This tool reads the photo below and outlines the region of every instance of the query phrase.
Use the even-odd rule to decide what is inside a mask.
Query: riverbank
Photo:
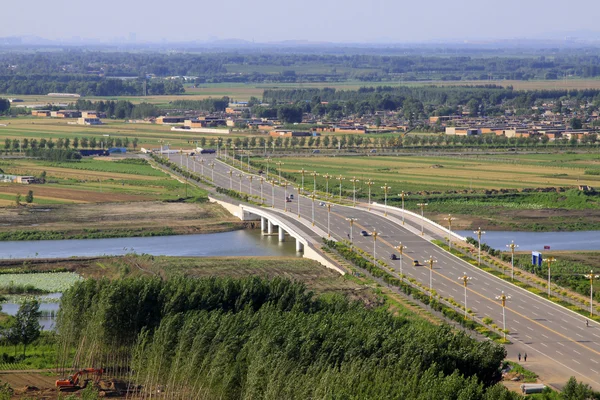
[[[5,241],[32,240],[87,239],[104,238],[158,236],[224,232],[245,228],[245,224],[217,205],[206,202],[197,203],[152,201],[148,202],[106,203],[88,204],[65,204],[40,207],[22,207],[0,208],[0,240]]]

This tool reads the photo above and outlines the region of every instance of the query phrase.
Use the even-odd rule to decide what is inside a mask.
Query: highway
[[[479,319],[489,316],[499,327],[503,327],[503,309],[497,297],[503,294],[511,297],[506,302],[505,310],[507,337],[513,344],[506,346],[509,359],[516,360],[516,353],[529,355],[524,365],[539,374],[547,384],[561,388],[571,375],[588,384],[595,390],[600,391],[600,324],[591,321],[588,328],[584,317],[487,273],[444,251],[427,240],[435,235],[426,228],[424,237],[420,236],[420,222],[407,219],[408,225],[402,226],[401,215],[389,213],[387,217],[379,210],[367,210],[365,205],[354,207],[333,204],[329,213],[327,206],[319,205],[327,200],[320,198],[312,199],[307,196],[298,196],[298,188],[290,186],[286,189],[278,185],[270,185],[266,180],[261,184],[260,176],[254,174],[251,182],[248,174],[219,161],[214,155],[202,155],[204,164],[177,154],[169,154],[170,160],[196,170],[199,175],[204,168],[204,176],[210,179],[214,175],[215,185],[245,192],[260,197],[261,185],[265,204],[281,210],[287,209],[290,216],[308,221],[337,240],[352,238],[353,244],[371,254],[375,250],[377,258],[384,261],[395,269],[394,275],[398,276],[402,262],[402,271],[405,275],[416,279],[426,286],[432,285],[433,289],[443,297],[451,297],[463,306],[465,298],[462,276],[466,275],[472,278],[467,285],[467,305]],[[394,247],[401,243],[406,247],[402,261],[390,261],[390,253],[400,254]],[[307,178],[304,187],[306,195],[313,185],[312,178]],[[359,235],[362,230],[369,232],[378,231],[377,237]],[[290,203],[285,202],[285,193],[294,195],[295,199]],[[431,256],[435,261],[432,271],[426,262]],[[351,233],[349,218],[355,219]],[[419,260],[420,266],[414,266],[412,260]],[[402,188],[391,188],[399,192]]]

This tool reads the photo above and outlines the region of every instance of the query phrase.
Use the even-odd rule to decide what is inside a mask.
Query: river
[[[481,236],[481,241],[493,248],[504,251],[509,249],[506,246],[512,241],[519,246],[517,251],[544,251],[544,246],[549,246],[551,250],[579,250],[596,251],[600,250],[600,231],[555,232],[522,232],[500,231],[489,231]],[[477,239],[477,235],[471,231],[457,231],[458,234],[465,237],[469,236]]]
[[[109,256],[122,255],[130,253],[171,256],[199,256],[203,257],[220,256],[301,256],[295,250],[295,240],[279,242],[277,236],[262,236],[259,230],[238,230],[229,232],[206,234],[148,237],[140,237],[105,239],[59,240],[25,241],[12,241],[0,242],[0,259],[21,258],[59,258],[97,256]]]

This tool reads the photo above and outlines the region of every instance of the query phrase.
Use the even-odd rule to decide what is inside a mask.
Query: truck
[[[212,154],[216,153],[216,151],[215,149],[205,148],[197,147],[196,151],[200,154]]]

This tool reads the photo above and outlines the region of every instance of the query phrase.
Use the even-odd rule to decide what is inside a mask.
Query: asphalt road
[[[586,327],[585,318],[565,308],[550,302],[489,274],[446,252],[427,241],[436,233],[426,226],[424,238],[420,234],[420,222],[407,217],[407,224],[403,227],[400,215],[389,213],[387,217],[379,210],[368,211],[365,205],[354,207],[333,205],[329,213],[326,206],[320,205],[325,199],[307,197],[312,189],[312,179],[307,177],[304,188],[307,196],[298,196],[298,189],[291,186],[287,188],[261,181],[260,176],[254,175],[251,182],[248,174],[221,162],[213,155],[203,155],[204,165],[176,154],[170,154],[170,159],[185,166],[189,163],[189,169],[200,173],[202,168],[209,179],[214,175],[214,181],[218,186],[240,190],[261,197],[261,188],[265,204],[281,210],[287,209],[290,216],[299,217],[330,234],[335,239],[352,239],[353,244],[372,254],[375,249],[377,257],[395,268],[394,275],[398,275],[401,269],[404,274],[416,279],[426,286],[432,285],[433,289],[444,297],[451,297],[461,304],[465,302],[465,291],[461,277],[465,274],[472,278],[467,285],[467,306],[474,311],[477,318],[490,317],[499,327],[503,327],[503,309],[497,297],[503,294],[511,297],[506,302],[505,312],[506,326],[510,333],[507,337],[513,344],[507,346],[509,359],[516,359],[516,353],[527,354],[526,366],[536,372],[549,384],[560,388],[571,375],[590,385],[596,390],[600,390],[600,324],[591,321]],[[390,253],[400,254],[395,248],[400,242],[406,247],[402,260],[390,261]],[[375,241],[373,235],[363,236],[359,233],[363,230],[369,232],[376,230],[378,234]],[[287,203],[284,198],[293,192],[295,199]],[[435,260],[432,271],[426,261],[431,257]],[[352,230],[348,218],[355,218]],[[415,267],[412,260],[418,260],[420,265]],[[214,161],[214,168],[209,167]]]

